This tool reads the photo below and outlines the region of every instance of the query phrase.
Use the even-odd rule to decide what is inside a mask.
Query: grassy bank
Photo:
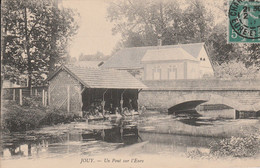
[[[23,100],[23,104],[22,106],[13,101],[2,101],[3,105],[1,111],[3,115],[3,120],[2,127],[4,131],[14,132],[19,131],[23,131],[35,129],[46,125],[54,125],[60,123],[67,123],[71,122],[80,118],[80,117],[74,114],[65,112],[60,110],[43,107],[41,102],[41,98],[39,97],[32,97],[30,98],[24,98]]]
[[[144,119],[139,125],[139,133],[144,136],[142,138],[156,144],[159,142],[164,144],[169,142],[182,144],[192,147],[194,142],[198,142],[199,146],[203,148],[209,148],[208,153],[202,150],[198,149],[193,150],[186,153],[189,158],[205,158],[232,157],[230,158],[239,157],[254,157],[260,155],[260,119],[236,119],[238,120],[230,119],[218,119],[202,117],[196,118],[181,118],[175,117],[171,115],[164,115],[153,112],[152,111],[150,115],[148,110],[147,114],[143,115]]]

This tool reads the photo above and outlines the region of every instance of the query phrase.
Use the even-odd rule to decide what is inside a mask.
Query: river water
[[[76,156],[82,155],[85,156],[97,155],[111,152],[130,145],[142,142],[147,142],[140,148],[129,152],[146,154],[184,155],[188,152],[195,149],[208,153],[210,144],[219,138],[207,136],[192,136],[172,131],[173,129],[178,130],[178,128],[183,129],[196,129],[196,127],[202,127],[211,123],[212,122],[202,122],[199,119],[197,123],[193,121],[187,122],[187,119],[180,119],[173,116],[156,112],[148,112],[144,115],[122,118],[113,118],[103,121],[75,122],[68,124],[62,124],[54,126],[45,127],[38,130],[30,131],[23,133],[4,134],[2,137],[3,142],[1,155],[3,159],[28,158],[53,158]]]

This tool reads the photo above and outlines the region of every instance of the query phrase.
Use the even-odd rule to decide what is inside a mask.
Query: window
[[[155,66],[153,69],[153,80],[160,80],[161,78],[161,67],[159,66]]]
[[[168,69],[168,79],[171,80],[177,79],[177,70],[176,66],[172,66],[170,65]]]

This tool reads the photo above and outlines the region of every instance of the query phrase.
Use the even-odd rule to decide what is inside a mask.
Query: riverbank
[[[145,132],[163,134],[183,135],[190,136],[210,137],[227,138],[234,136],[244,137],[254,133],[260,129],[260,118],[254,119],[216,119],[207,117],[191,118],[180,118],[170,115],[161,114],[157,112],[153,111],[147,111],[145,115],[141,116],[146,118],[143,122],[139,124],[139,132]]]
[[[189,125],[172,116],[158,113],[159,112],[147,112],[137,117],[123,118],[113,121],[109,120],[86,122],[74,122],[67,124],[59,124],[45,127],[23,133],[17,133],[5,134],[3,137],[4,144],[3,145],[4,149],[1,163],[10,167],[14,166],[18,164],[22,168],[24,163],[28,168],[28,164],[33,167],[37,167],[36,163],[50,167],[90,167],[94,166],[101,167],[136,167],[145,168],[159,163],[163,163],[165,167],[175,165],[179,165],[179,167],[189,167],[198,166],[197,159],[206,162],[198,167],[208,166],[206,163],[212,163],[220,162],[224,159],[225,163],[229,163],[224,158],[229,158],[238,162],[244,162],[244,157],[230,157],[234,154],[240,153],[244,155],[245,151],[243,147],[256,149],[259,145],[250,143],[246,143],[250,140],[238,136],[240,135],[245,136],[256,132],[250,127],[254,126],[259,128],[259,121],[250,120],[246,119],[242,120],[212,121],[212,125]],[[224,155],[214,155],[214,148],[211,147],[212,142],[222,142],[228,143],[230,148],[239,149],[228,156]],[[125,127],[128,131],[130,125],[133,129],[135,124],[137,126],[140,138],[132,145],[124,145],[124,136]],[[217,130],[213,131],[214,126],[218,128],[217,124],[228,129],[239,137],[232,139],[212,136]],[[143,164],[131,164],[104,163],[105,158],[118,160],[126,158],[130,159],[144,160]],[[102,162],[98,162],[94,164],[86,163],[80,165],[81,159],[100,158]],[[259,153],[246,158],[253,162],[258,161]],[[202,130],[211,130],[210,134],[201,137]],[[215,147],[222,150],[216,152],[223,152],[222,144],[218,143]],[[241,126],[247,129],[247,133],[239,131]],[[176,135],[177,131],[182,131],[180,135]],[[236,145],[242,145],[242,148],[237,148]],[[189,163],[181,164],[182,161]],[[238,143],[231,143],[229,143],[234,141]],[[48,166],[49,162],[53,164]],[[241,133],[235,134],[236,131]],[[222,167],[224,165],[217,164]],[[167,158],[170,160],[163,160]]]

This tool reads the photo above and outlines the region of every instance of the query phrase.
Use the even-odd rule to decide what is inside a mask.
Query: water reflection
[[[121,121],[116,124],[114,124],[113,123],[112,128],[99,130],[99,129],[84,133],[82,133],[82,136],[83,140],[88,140],[86,141],[93,140],[102,140],[106,142],[115,143],[123,143],[126,145],[136,143],[138,142],[138,137],[139,137],[138,133],[138,129],[136,124],[134,125],[130,122],[126,120],[119,120]]]
[[[109,124],[110,127],[104,127],[100,130],[98,126],[97,129],[79,128],[74,128],[73,130],[69,130],[57,135],[49,134],[27,133],[17,133],[3,136],[3,148],[2,155],[4,158],[20,156],[19,157],[29,156],[27,157],[44,156],[50,157],[53,156],[57,157],[58,155],[62,156],[62,154],[88,154],[88,155],[97,153],[106,149],[109,151],[113,150],[119,147],[135,143],[141,140],[139,139],[137,123],[133,120],[119,119],[121,120],[111,120]],[[108,124],[108,123],[100,121],[101,122],[94,122],[88,124],[90,125],[97,125]]]
[[[156,154],[168,154],[172,155],[184,153],[195,148],[201,150],[209,150],[210,143],[217,138],[195,136],[200,133],[197,129],[202,127],[206,130],[208,130],[202,126],[206,127],[212,123],[212,119],[191,117],[175,116],[164,114],[162,114],[158,113],[148,113],[141,116],[132,118],[133,117],[110,120],[75,123],[47,127],[36,131],[24,133],[5,134],[3,137],[3,150],[1,155],[5,159],[21,157],[33,158],[42,157],[40,158],[66,157],[84,155],[97,155],[112,151],[125,146],[145,141],[145,145],[138,149],[134,148],[133,150],[143,153]],[[179,135],[178,133],[184,134],[183,130],[194,133],[194,136],[189,136]]]

